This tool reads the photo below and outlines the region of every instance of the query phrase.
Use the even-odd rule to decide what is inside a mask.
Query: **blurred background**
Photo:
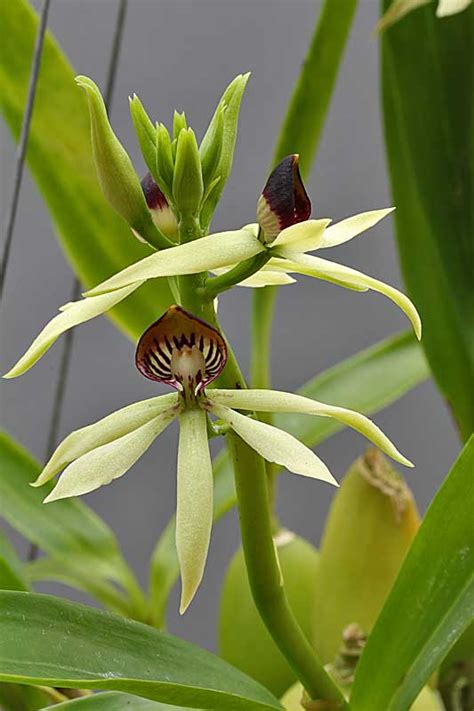
[[[311,35],[320,3],[316,0],[134,0],[129,3],[111,119],[114,128],[132,156],[139,174],[145,173],[129,118],[128,96],[136,91],[153,119],[171,124],[173,109],[186,110],[188,120],[200,137],[224,88],[236,74],[250,70],[253,74],[243,101],[234,168],[212,226],[215,230],[236,228],[254,219],[256,200],[265,181],[283,114]],[[313,202],[313,216],[338,218],[390,204],[379,108],[379,60],[374,28],[379,11],[376,0],[361,0],[336,87],[315,167],[306,185]],[[356,293],[301,277],[298,284],[280,289],[274,329],[272,361],[274,387],[293,390],[317,373],[382,338],[409,327],[400,312],[381,295]],[[2,312],[1,368],[4,373],[69,296],[73,277],[53,233],[48,214],[31,179],[25,173]],[[141,581],[146,582],[148,560],[157,537],[174,510],[177,431],[173,428],[160,438],[127,476],[86,497],[87,502],[112,526]],[[158,390],[135,371],[133,363],[134,346],[103,317],[77,329],[60,433],[60,437],[129,403],[154,395]],[[445,404],[429,381],[374,418],[417,467],[405,472],[421,510],[425,509],[458,452],[458,441]],[[117,0],[52,0],[49,25],[78,73],[89,75],[104,86],[117,8]],[[44,457],[53,393],[61,347],[58,343],[34,369],[18,380],[1,383],[1,425],[40,459]],[[170,605],[170,630],[214,650],[216,617],[221,582],[228,561],[238,545],[238,525],[235,510],[215,526],[205,579],[187,615],[179,618],[176,590]],[[328,486],[284,473],[280,478],[278,510],[284,525],[317,544],[333,491]],[[398,286],[402,286],[390,217],[379,226],[328,256]],[[250,290],[236,289],[220,298],[220,319],[245,371],[249,363]],[[349,464],[365,449],[365,441],[355,433],[343,431],[317,450],[340,480]],[[16,153],[4,123],[0,125],[2,216],[6,216]],[[81,599],[79,595],[53,585],[42,589]],[[27,546],[16,538],[21,550]]]

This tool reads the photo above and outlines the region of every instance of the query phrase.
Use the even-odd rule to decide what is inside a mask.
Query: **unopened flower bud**
[[[220,158],[222,153],[224,129],[224,106],[220,104],[217,109],[205,135],[204,136],[200,145],[199,152],[201,160],[203,179],[206,192],[215,178],[221,178],[218,174],[218,167]]]
[[[177,139],[181,131],[188,128],[187,123],[185,112],[179,112],[175,110],[173,117],[173,139]]]
[[[283,229],[295,224],[309,219],[311,212],[311,203],[304,186],[298,167],[299,157],[296,153],[284,158],[274,169],[270,175],[259,199],[257,205],[257,219],[261,229],[262,242],[271,243]]]
[[[167,197],[168,202],[172,202],[172,188],[174,168],[174,161],[171,144],[171,139],[168,131],[164,124],[161,123],[156,125],[156,173],[161,189]]]
[[[133,97],[129,97],[131,118],[137,135],[138,140],[144,159],[149,171],[154,175],[156,168],[156,135],[155,128],[138,97],[135,93]]]
[[[105,197],[114,210],[124,218],[135,231],[144,236],[150,226],[153,228],[141,186],[130,159],[127,153],[113,131],[108,120],[106,108],[99,90],[95,83],[90,78],[79,76],[75,78],[79,86],[85,89],[88,101],[91,123],[91,133],[93,153],[99,181]]]
[[[164,195],[149,172],[142,180],[141,184],[147,205],[154,223],[158,230],[173,241],[177,238],[178,226],[176,218]]]
[[[195,215],[198,213],[204,191],[201,165],[198,148],[195,135],[192,129],[182,129],[177,140],[177,144],[175,164],[173,179],[173,200],[179,213]]]

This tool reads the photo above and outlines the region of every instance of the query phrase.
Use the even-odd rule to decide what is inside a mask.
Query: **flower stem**
[[[271,513],[268,498],[267,481],[264,460],[234,433],[229,433],[228,440],[233,461],[239,512],[242,542],[249,581],[255,603],[262,619],[273,639],[289,663],[311,699],[332,702],[331,709],[343,709],[347,707],[341,691],[325,670],[299,626],[288,604],[272,535]]]

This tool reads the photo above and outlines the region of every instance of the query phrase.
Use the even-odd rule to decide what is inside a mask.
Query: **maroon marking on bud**
[[[165,383],[193,398],[208,384],[219,376],[225,365],[227,358],[227,349],[224,339],[217,330],[205,322],[189,313],[179,306],[173,305],[153,324],[142,334],[137,347],[135,361],[139,372],[147,378],[156,381]]]
[[[147,205],[150,210],[162,210],[168,207],[168,203],[164,195],[150,173],[147,173],[140,183],[144,194]]]
[[[299,170],[299,157],[296,153],[284,158],[275,168],[270,175],[259,199],[257,209],[257,219],[264,233],[265,241],[272,241],[284,229],[292,225],[309,219],[311,212],[311,203],[304,186]]]

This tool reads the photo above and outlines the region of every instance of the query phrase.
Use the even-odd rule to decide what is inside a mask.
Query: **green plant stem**
[[[221,293],[231,288],[242,281],[252,276],[257,272],[268,262],[271,257],[270,250],[259,254],[242,262],[227,272],[216,277],[209,278],[205,281],[205,285],[202,293],[202,297],[209,300],[214,298]]]
[[[346,707],[342,693],[325,670],[299,626],[288,604],[273,541],[272,519],[268,497],[266,470],[263,459],[234,433],[229,433],[227,437],[234,468],[242,542],[248,576],[253,597],[262,619],[273,639],[289,663],[311,699],[333,702],[331,709],[342,709]]]

